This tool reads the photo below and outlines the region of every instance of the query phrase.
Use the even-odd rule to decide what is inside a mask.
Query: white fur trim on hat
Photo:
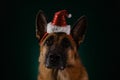
[[[51,22],[47,24],[47,33],[60,32],[64,32],[69,35],[70,33],[70,25],[64,26],[60,27],[62,26],[59,26],[53,25]]]

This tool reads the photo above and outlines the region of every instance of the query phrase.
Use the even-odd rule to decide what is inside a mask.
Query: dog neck
[[[41,64],[39,68],[40,70],[39,69],[40,73],[38,77],[38,80],[79,80],[77,79],[82,80],[88,80],[86,79],[87,77],[86,78],[87,74],[83,66],[82,67],[82,63],[81,65],[78,59],[78,63],[76,63],[77,65],[68,66],[63,70],[53,69],[49,69],[42,65],[44,64]]]

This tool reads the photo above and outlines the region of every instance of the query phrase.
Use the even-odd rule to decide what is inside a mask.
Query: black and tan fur
[[[84,16],[80,17],[73,27],[71,31],[71,36],[68,35],[64,33],[52,33],[48,34],[45,38],[40,44],[40,52],[39,63],[39,67],[38,80],[88,80],[88,75],[85,68],[82,64],[80,58],[78,54],[78,49],[80,44],[83,40],[86,30],[87,23],[86,18],[87,17]],[[56,48],[61,51],[65,53],[67,57],[65,58],[67,59],[66,62],[66,66],[64,70],[54,69],[52,69],[46,68],[45,63],[45,61],[48,50],[53,49],[54,49]],[[36,18],[36,36],[40,42],[41,40],[44,35],[46,31],[47,21],[45,16],[43,12],[44,11],[39,11]],[[51,42],[48,41],[51,36],[53,37],[51,41],[53,42],[51,43],[53,44],[49,46],[46,44],[50,44]],[[68,42],[64,42],[64,39],[67,39]]]

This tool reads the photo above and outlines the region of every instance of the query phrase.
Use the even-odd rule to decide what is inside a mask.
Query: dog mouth
[[[58,54],[51,54],[46,56],[45,66],[50,69],[57,69],[64,70],[66,66],[66,57]]]

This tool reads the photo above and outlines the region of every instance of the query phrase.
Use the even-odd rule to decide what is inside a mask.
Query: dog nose
[[[56,54],[52,54],[49,56],[50,64],[53,66],[57,66],[59,64],[60,60],[60,55]]]
[[[46,59],[46,67],[49,68],[56,69],[54,68],[60,69],[61,69],[61,70],[65,68],[65,61],[61,55],[57,53],[53,53],[55,54],[49,54]]]

